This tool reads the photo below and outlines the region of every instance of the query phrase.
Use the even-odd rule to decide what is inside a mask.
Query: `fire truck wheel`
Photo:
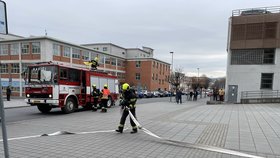
[[[49,113],[51,111],[52,107],[51,106],[43,105],[37,105],[38,110],[42,113]]]
[[[61,108],[63,112],[67,114],[70,113],[74,112],[76,109],[77,105],[76,101],[72,98],[68,98],[66,102],[66,105],[65,106]]]
[[[107,107],[110,108],[113,104],[113,102],[112,97],[109,96],[108,98]]]

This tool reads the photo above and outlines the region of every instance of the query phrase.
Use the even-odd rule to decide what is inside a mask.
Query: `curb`
[[[25,106],[20,106],[8,107],[4,107],[4,109],[10,109],[19,108],[30,107],[32,106],[27,105]]]

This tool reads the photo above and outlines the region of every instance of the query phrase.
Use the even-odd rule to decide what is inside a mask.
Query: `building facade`
[[[272,7],[270,8],[254,8],[250,9],[234,10],[232,16],[229,20],[228,47],[226,87],[226,99],[230,102],[240,102],[247,97],[253,97],[260,98],[262,94],[274,93],[276,91],[280,90],[280,11]],[[259,95],[252,96],[254,93]]]
[[[120,83],[126,82],[130,83],[127,76],[128,72],[133,71],[128,68],[128,53],[132,54],[129,50],[113,44],[109,43],[91,44],[79,45],[67,42],[50,37],[46,36],[38,37],[33,37],[25,38],[18,36],[13,37],[15,38],[10,38],[3,37],[0,41],[0,65],[1,63],[0,72],[1,78],[3,91],[5,92],[5,88],[10,85],[12,87],[13,95],[18,96],[22,96],[24,93],[24,85],[25,83],[22,75],[28,65],[33,64],[38,62],[51,61],[70,66],[86,68],[83,61],[88,61],[93,59],[98,56],[99,60],[99,65],[98,69],[116,76],[118,77]],[[147,54],[152,54],[143,50],[139,49],[135,54],[143,54],[143,52]],[[148,72],[153,67],[147,67]],[[140,80],[142,86],[144,81]],[[171,64],[165,63],[169,67]],[[161,85],[163,89],[165,85]]]

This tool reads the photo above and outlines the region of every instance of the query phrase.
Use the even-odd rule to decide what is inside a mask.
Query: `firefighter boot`
[[[95,111],[97,111],[97,107],[93,106],[92,109],[93,113]]]
[[[119,125],[118,129],[115,130],[116,132],[123,133],[123,127],[120,127]]]
[[[137,127],[133,127],[132,131],[130,133],[132,134],[137,133]]]

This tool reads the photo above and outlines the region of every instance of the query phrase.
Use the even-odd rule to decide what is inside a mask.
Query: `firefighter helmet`
[[[108,85],[106,84],[104,84],[104,88],[108,88]]]
[[[96,85],[94,84],[92,84],[92,87],[96,88]]]
[[[122,90],[124,90],[124,91],[129,89],[129,84],[128,83],[124,83],[122,86]]]

